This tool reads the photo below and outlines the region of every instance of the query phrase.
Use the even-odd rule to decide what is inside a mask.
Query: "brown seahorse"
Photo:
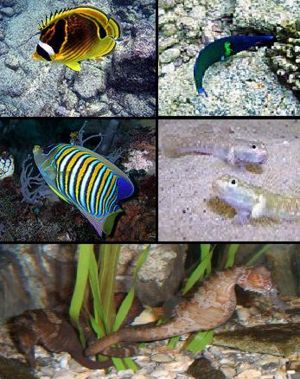
[[[125,349],[111,348],[112,345],[123,342],[136,342],[160,340],[197,331],[212,329],[226,322],[234,312],[236,305],[235,285],[237,284],[244,289],[264,294],[270,293],[273,288],[271,278],[271,273],[264,267],[260,266],[258,267],[237,267],[217,273],[209,277],[197,291],[193,295],[191,299],[185,300],[177,305],[175,309],[174,318],[162,325],[149,327],[145,326],[124,328],[117,331],[108,336],[101,339],[90,345],[86,350],[86,355],[93,355],[100,352],[105,355],[123,356],[135,350]]]
[[[55,312],[45,309],[27,310],[12,320],[9,325],[12,336],[20,352],[25,355],[26,360],[31,367],[35,367],[35,360],[34,345],[40,345],[50,352],[67,352],[81,365],[91,369],[101,369],[109,367],[113,364],[110,359],[103,362],[94,361],[86,357],[83,353],[83,349],[75,330],[69,322]]]

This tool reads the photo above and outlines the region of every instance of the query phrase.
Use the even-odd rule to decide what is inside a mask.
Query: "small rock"
[[[168,63],[172,62],[179,57],[181,53],[180,54],[180,49],[176,47],[165,50],[160,56],[160,61],[163,63]]]
[[[58,116],[67,117],[70,115],[70,111],[66,109],[66,108],[62,106],[58,106],[56,110],[56,113]]]
[[[209,360],[205,358],[202,358],[195,360],[192,364],[188,369],[187,373],[191,375],[195,378],[199,378],[212,379],[225,379],[223,372],[214,368]]]
[[[165,37],[174,37],[175,41],[178,42],[178,38],[175,37],[176,33],[177,33],[177,29],[175,24],[171,23],[172,24],[167,24],[163,25],[161,32],[164,36]],[[159,48],[161,51],[161,44],[159,44]],[[165,38],[163,38],[161,42],[163,43]]]
[[[154,361],[160,363],[165,363],[172,362],[174,360],[174,356],[173,358],[170,354],[155,354],[151,356],[152,361]]]
[[[9,54],[6,58],[4,64],[9,68],[15,71],[19,68],[20,64],[18,58],[16,56]]]
[[[253,369],[249,369],[244,371],[235,377],[238,379],[260,379],[261,377],[261,372],[259,370]]]
[[[4,104],[0,104],[0,115],[3,116],[3,114],[6,110],[6,106]]]
[[[69,367],[69,357],[67,356],[63,356],[60,361],[60,367],[64,369],[68,369]]]
[[[137,97],[137,96],[130,93],[128,93],[124,98],[124,106],[130,115],[135,116],[139,116],[143,115],[144,117],[149,116],[153,116],[154,111],[152,107],[150,107],[143,97]]]
[[[159,4],[161,8],[166,9],[174,8],[174,7],[176,3],[176,1],[174,0],[161,0]]]
[[[70,90],[66,90],[66,93],[65,93],[63,98],[66,108],[71,110],[76,109],[77,105],[78,98],[77,97],[75,93]]]
[[[176,373],[171,373],[166,370],[159,369],[155,369],[151,374],[151,376],[155,378],[168,379],[175,379],[176,377]]]
[[[133,371],[129,369],[125,370],[118,372],[118,377],[121,378],[126,378],[131,379],[133,374]]]
[[[164,365],[165,368],[169,371],[176,372],[176,374],[185,372],[189,367],[191,365],[192,361],[189,357],[186,357],[180,356],[178,361],[172,362]]]
[[[4,29],[0,28],[0,41],[3,41],[5,38],[5,33]]]
[[[0,9],[0,12],[5,15],[9,17],[13,16],[15,12],[14,13],[14,9],[10,7],[8,7]]]
[[[13,7],[17,2],[17,0],[2,0],[1,2],[2,6],[7,7]]]
[[[106,90],[105,77],[105,73],[97,67],[90,65],[86,65],[84,69],[76,76],[74,84],[74,90],[81,98],[86,100],[95,97],[98,93],[102,93]]]
[[[221,367],[221,371],[222,371],[226,378],[233,378],[236,374],[235,368],[234,370],[233,368],[224,366],[225,367]]]
[[[7,43],[1,42],[0,43],[0,56],[5,54],[8,53],[9,49],[7,45],[5,44]]]

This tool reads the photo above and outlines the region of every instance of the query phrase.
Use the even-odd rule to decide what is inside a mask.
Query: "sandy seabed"
[[[200,241],[273,241],[300,240],[300,221],[285,221],[277,222],[267,219],[255,220],[243,225],[238,225],[233,221],[234,211],[228,212],[219,211],[215,195],[212,190],[212,183],[218,177],[225,174],[233,175],[255,185],[261,186],[273,192],[299,197],[300,157],[300,120],[192,120],[182,119],[180,120],[160,120],[159,127],[159,241],[166,241]],[[263,141],[266,145],[269,157],[261,172],[250,171],[230,166],[216,157],[204,155],[188,155],[177,158],[166,158],[161,151],[161,144],[167,134],[189,133],[187,129],[196,127],[201,128],[205,131],[210,130],[214,133],[219,133],[220,139],[225,138],[229,132],[232,137]]]

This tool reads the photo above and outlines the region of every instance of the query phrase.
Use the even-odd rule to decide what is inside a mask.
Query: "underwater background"
[[[155,0],[130,1],[124,0],[95,0],[84,3],[78,0],[59,1],[16,0],[0,0],[0,116],[63,116],[67,117],[92,116],[153,116],[155,112],[156,75],[155,18]],[[114,51],[101,61],[83,60],[81,71],[75,72],[60,64],[33,61],[31,56],[39,39],[39,35],[33,35],[38,32],[38,24],[52,13],[63,8],[72,8],[83,4],[98,7],[108,15],[113,17],[121,24],[121,36]]]
[[[101,240],[92,226],[75,207],[59,199],[54,194],[42,178],[33,160],[32,148],[36,145],[47,146],[53,144],[75,142],[78,146],[84,141],[84,147],[94,150],[112,162],[130,177],[135,187],[135,192],[131,197],[120,203],[121,207],[124,211],[117,219],[113,232],[107,239],[115,241],[148,241],[156,239],[156,176],[155,167],[156,141],[155,120],[98,120],[94,119],[82,120],[60,119],[56,120],[48,119],[43,120],[35,119],[5,119],[0,122],[0,194],[1,198],[0,211],[0,240],[5,241],[93,241]],[[5,162],[14,161],[14,169],[6,170]]]
[[[280,0],[220,0],[202,0],[195,3],[191,0],[161,0],[159,7],[159,89],[160,96],[159,114],[163,116],[199,115],[212,116],[268,116],[273,115],[292,116],[300,114],[299,87],[296,95],[291,89],[299,76],[299,64],[296,59],[299,55],[299,26],[300,2]],[[273,34],[277,41],[275,51],[264,47],[257,50],[245,51],[223,61],[218,62],[210,66],[204,75],[204,86],[209,97],[198,95],[194,80],[194,67],[199,51],[210,42],[231,35],[264,35]],[[282,61],[284,69],[280,71],[275,63]],[[298,31],[296,35],[292,30],[295,25]],[[290,73],[295,73],[294,79],[289,78]],[[294,38],[293,43],[288,38]]]

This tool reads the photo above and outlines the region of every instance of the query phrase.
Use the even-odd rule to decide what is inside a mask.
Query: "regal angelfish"
[[[131,196],[134,192],[134,188],[133,184],[127,176],[117,167],[102,156],[86,148],[69,144],[60,144],[42,148],[38,145],[33,148],[34,160],[42,176],[53,191],[62,199],[78,208],[94,227],[99,235],[106,234],[110,234],[116,217],[122,211],[119,205],[120,201]]]
[[[80,61],[88,59],[99,59],[113,51],[116,44],[116,40],[120,35],[120,28],[118,23],[112,18],[108,18],[106,14],[97,8],[90,6],[82,6],[71,9],[67,9],[56,12],[39,25],[41,32],[40,38],[35,51],[32,56],[34,60],[38,60],[61,63],[76,71],[80,71]]]

